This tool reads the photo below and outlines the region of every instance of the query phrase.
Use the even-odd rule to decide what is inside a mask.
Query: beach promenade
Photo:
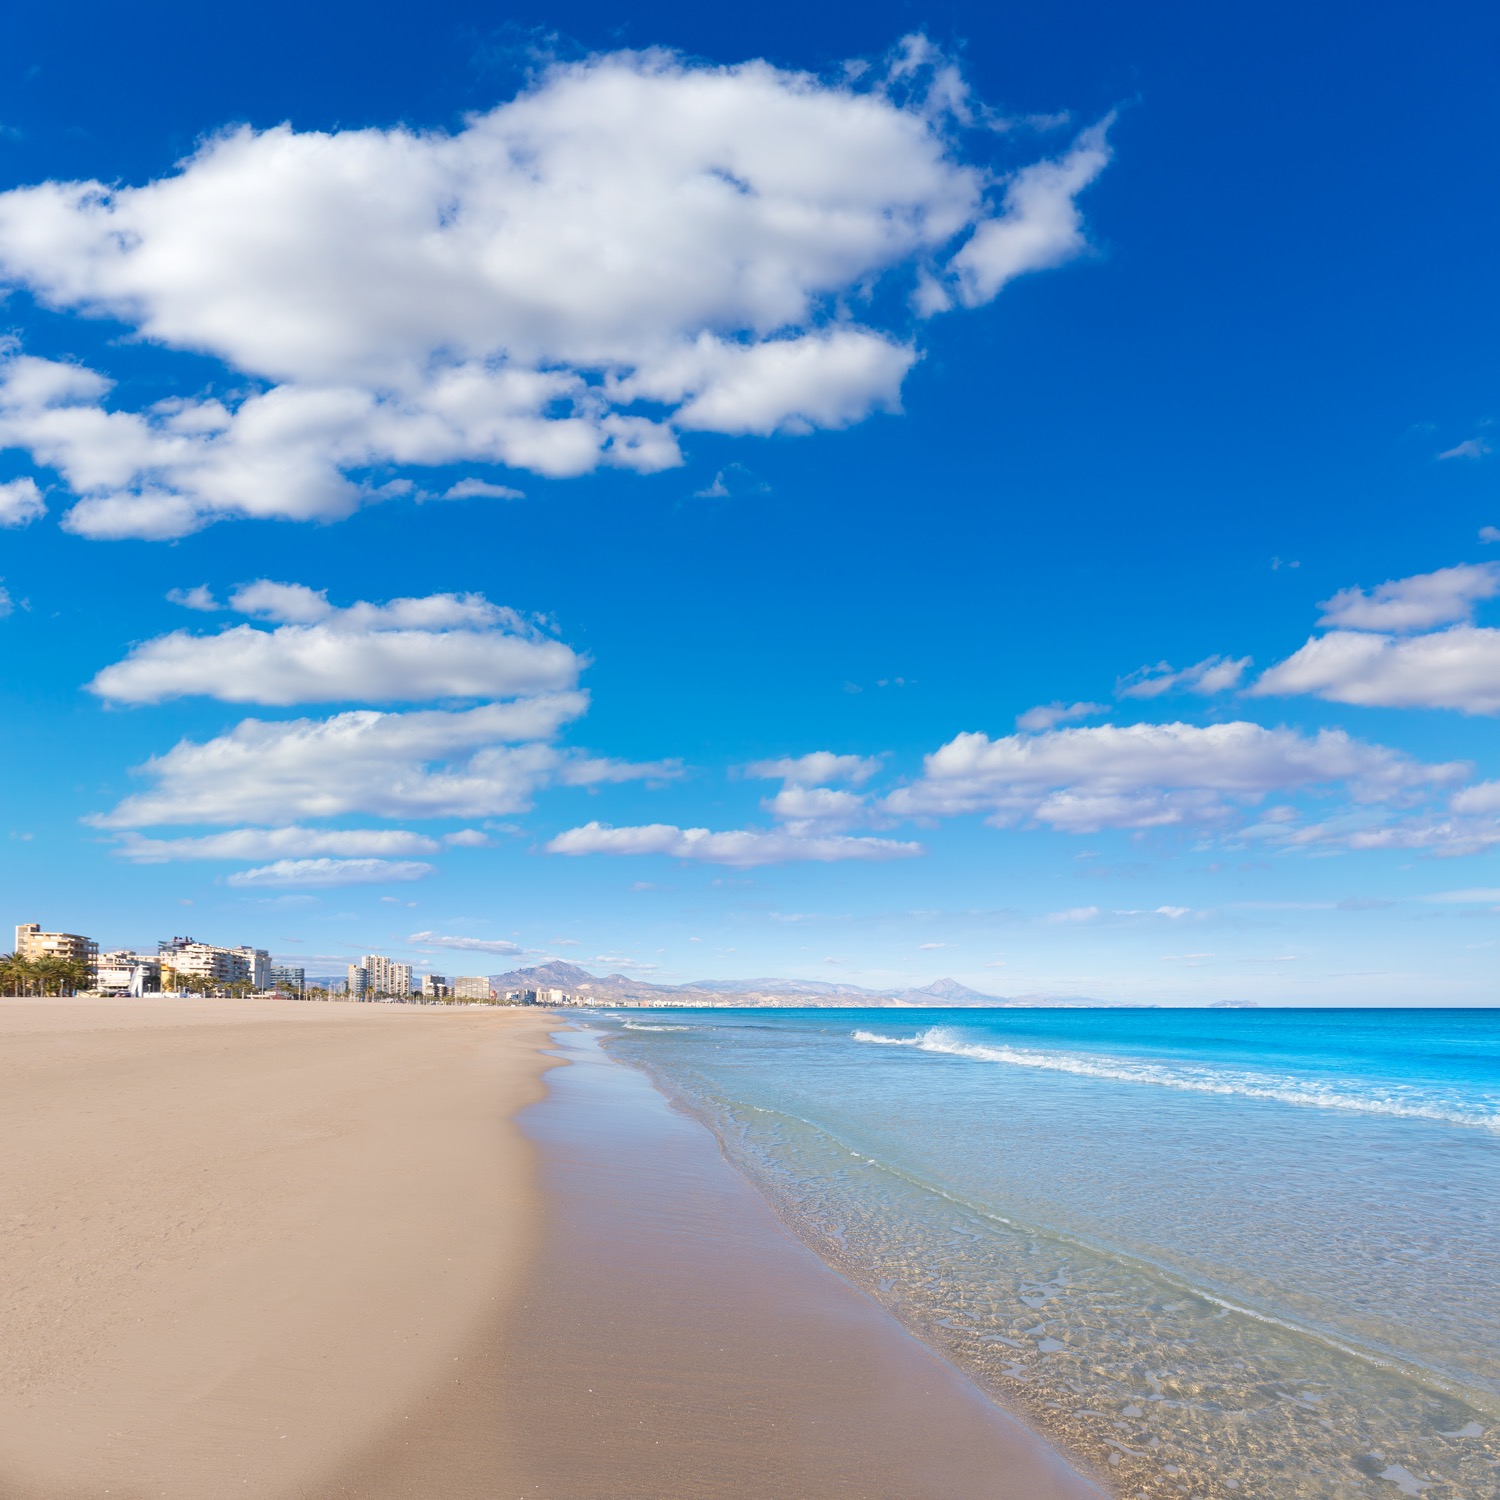
[[[331,1500],[658,1497],[845,1497],[849,1500],[1065,1500],[1099,1494],[801,1246],[722,1159],[705,1129],[671,1112],[638,1074],[579,1050],[547,1088],[556,1018],[535,1011],[152,999],[112,1001],[0,1001],[0,1500],[247,1496]]]

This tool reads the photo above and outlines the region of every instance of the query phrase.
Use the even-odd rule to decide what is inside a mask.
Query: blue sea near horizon
[[[1495,1497],[1500,1480],[1500,1010],[676,1009],[591,1015],[613,1056],[645,1068],[672,1099],[704,1120],[799,1236],[1008,1405],[1019,1409],[1127,1496]]]

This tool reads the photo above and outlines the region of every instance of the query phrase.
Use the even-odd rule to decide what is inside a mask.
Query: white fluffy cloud
[[[1443,708],[1484,715],[1500,713],[1500,630],[1458,624],[1445,630],[1404,638],[1364,632],[1336,631],[1311,639],[1292,656],[1264,672],[1251,690],[1254,695],[1313,695],[1330,701],[1366,706]]]
[[[1384,583],[1369,591],[1356,588],[1343,589],[1319,606],[1324,611],[1318,625],[1335,629],[1397,633],[1426,630],[1438,626],[1472,619],[1475,603],[1500,595],[1500,563],[1460,565]]]
[[[879,758],[822,751],[818,751],[795,757],[784,757],[755,762],[746,767],[746,774],[756,778],[781,780],[797,786],[812,787],[836,783],[863,784],[880,768]]]
[[[875,838],[828,835],[803,835],[787,830],[733,830],[716,832],[703,828],[682,828],[668,823],[618,828],[592,822],[557,835],[545,846],[550,853],[575,856],[591,854],[630,855],[665,855],[675,858],[742,867],[801,861],[831,862],[852,860],[879,861],[910,857],[922,853],[920,844]]]
[[[841,426],[898,404],[902,379],[918,355],[908,331],[874,315],[873,291],[894,279],[920,313],[990,301],[1011,278],[1061,264],[1086,248],[1077,198],[1109,161],[1103,125],[1088,130],[1063,154],[1000,175],[966,158],[960,126],[967,109],[961,81],[927,49],[930,87],[915,90],[910,47],[893,73],[834,83],[757,62],[714,68],[660,52],[607,54],[551,68],[515,100],[472,118],[458,131],[235,129],[210,139],[173,174],[137,187],[55,181],[0,194],[0,276],[58,309],[114,318],[157,345],[215,356],[259,386],[233,398],[195,395],[132,412],[116,406],[102,374],[15,354],[0,385],[0,443],[27,449],[80,496],[64,524],[88,536],[176,537],[223,516],[333,517],[412,484],[391,471],[469,461],[567,477],[609,464],[649,472],[679,463],[678,430],[742,434]]]
[[[203,694],[229,702],[277,705],[347,701],[406,701],[567,693],[584,663],[566,644],[543,637],[512,612],[475,595],[446,594],[338,609],[309,587],[261,581],[239,588],[230,603],[240,613],[280,623],[270,631],[245,623],[206,636],[178,630],[138,645],[123,660],[98,672],[88,689],[109,701],[139,704]],[[195,591],[181,602],[202,609]]]
[[[588,786],[635,779],[668,779],[679,773],[673,764],[627,765],[538,742],[583,709],[582,694],[563,694],[460,711],[350,712],[327,718],[270,722],[247,718],[226,734],[205,742],[183,741],[138,770],[155,785],[93,820],[98,827],[132,829],[168,824],[282,824],[300,818],[322,819],[362,813],[389,818],[476,818],[525,811],[538,789],[550,785]]]
[[[1090,702],[1076,702],[1070,705],[1058,700],[1048,704],[1036,706],[1017,716],[1016,725],[1019,731],[1030,733],[1048,731],[1060,724],[1083,718],[1092,717],[1108,712],[1107,705]]]
[[[1345,588],[1323,603],[1320,625],[1333,627],[1263,673],[1250,690],[1256,696],[1312,695],[1331,701],[1364,706],[1453,709],[1469,714],[1500,714],[1500,630],[1470,624],[1477,603],[1500,596],[1500,563],[1466,564],[1386,582],[1373,589]]]
[[[7,482],[0,482],[0,527],[13,528],[28,525],[46,512],[46,505],[39,488],[34,480],[27,475]]]
[[[1141,668],[1118,681],[1116,691],[1120,698],[1145,699],[1155,698],[1173,690],[1186,690],[1208,695],[1230,690],[1237,686],[1252,661],[1249,657],[1235,659],[1224,656],[1212,656],[1178,672],[1165,662]]]
[[[885,808],[894,815],[921,818],[983,811],[1000,826],[1030,821],[1081,834],[1108,828],[1132,829],[1223,821],[1271,793],[1339,784],[1357,801],[1397,801],[1463,778],[1465,766],[1429,766],[1388,748],[1356,740],[1339,730],[1310,735],[1238,721],[1202,727],[1179,723],[1065,729],[1033,736],[1014,735],[994,740],[981,733],[963,733],[925,758],[922,778],[885,798]]]
[[[312,859],[282,859],[265,866],[235,873],[227,877],[227,885],[244,888],[316,888],[412,881],[424,878],[435,872],[432,865],[418,861],[396,861],[373,858],[339,859],[316,858]]]

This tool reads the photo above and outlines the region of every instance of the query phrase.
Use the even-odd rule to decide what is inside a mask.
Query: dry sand
[[[673,1112],[642,1076],[567,1040],[574,1063],[541,1080],[551,1016],[535,1013],[259,1001],[3,1002],[0,1015],[0,1500],[219,1500],[805,1500],[1099,1500],[1100,1493],[788,1234],[698,1123]]]
[[[537,1227],[530,1151],[506,1118],[540,1092],[542,1017],[536,1014],[286,1001],[0,1001],[0,1495],[10,1500],[301,1495],[400,1421],[516,1281]]]

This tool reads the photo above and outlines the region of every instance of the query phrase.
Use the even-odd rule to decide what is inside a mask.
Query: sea
[[[675,1105],[704,1121],[793,1232],[1006,1406],[1027,1418],[1118,1496],[1345,1500],[1400,1495],[1493,1500],[1500,1495],[1500,1010],[1032,1009],[672,1009],[590,1013],[584,1021],[616,1060],[644,1069]]]

